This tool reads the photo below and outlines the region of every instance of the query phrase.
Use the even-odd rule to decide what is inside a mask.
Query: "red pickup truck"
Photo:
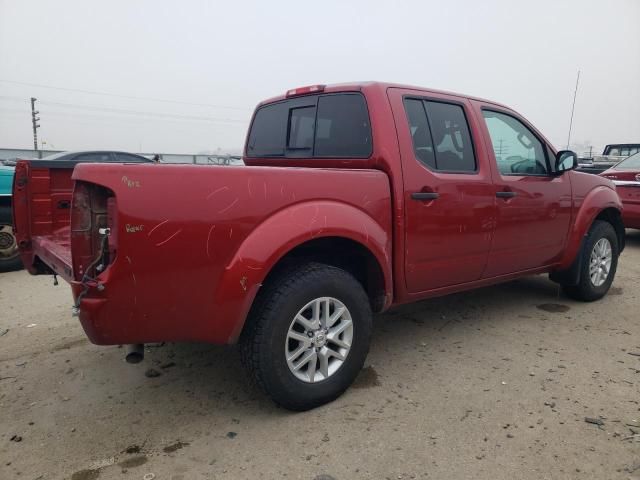
[[[245,145],[244,166],[231,167],[19,161],[14,182],[16,236],[25,266],[33,274],[58,274],[71,284],[76,310],[87,336],[96,344],[132,344],[136,354],[144,342],[187,341],[240,344],[243,359],[257,381],[277,403],[294,410],[309,409],[335,399],[352,383],[366,359],[372,326],[372,312],[382,312],[392,306],[547,272],[571,297],[587,301],[599,299],[609,290],[625,240],[620,201],[611,180],[573,171],[578,159],[572,151],[555,152],[549,141],[516,112],[501,104],[462,95],[379,82],[297,88],[259,104],[253,116]]]

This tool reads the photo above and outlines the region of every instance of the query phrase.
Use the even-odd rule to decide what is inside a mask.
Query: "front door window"
[[[489,110],[482,110],[491,139],[498,168],[501,175],[547,175],[549,171],[543,145],[527,127],[515,118],[505,114]]]

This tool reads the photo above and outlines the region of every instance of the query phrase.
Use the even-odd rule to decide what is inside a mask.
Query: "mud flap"
[[[580,280],[580,274],[584,255],[583,255],[585,246],[586,234],[583,238],[575,260],[567,270],[549,272],[549,279],[561,285],[570,286],[577,285]]]

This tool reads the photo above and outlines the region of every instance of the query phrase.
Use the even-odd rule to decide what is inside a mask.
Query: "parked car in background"
[[[147,158],[143,156],[126,152],[114,151],[67,151],[46,156],[41,159],[44,161],[54,160],[59,161],[70,161],[80,163],[88,162],[91,163],[155,163],[152,159]]]
[[[594,155],[593,157],[589,158],[580,159],[578,170],[585,173],[599,174],[612,167],[624,159],[636,153],[640,152],[640,144],[636,143],[631,144],[609,144],[605,146],[602,155]]]
[[[639,151],[602,173],[603,177],[613,180],[620,198],[623,204],[623,214],[622,218],[626,228],[640,229],[640,151]]]
[[[18,159],[3,160],[0,166],[0,272],[20,269],[22,265],[13,229],[12,198],[12,187],[15,165]],[[134,163],[153,163],[153,161],[142,156],[125,152],[113,151],[77,151],[73,152],[62,152],[46,156],[41,161],[44,166],[48,161],[63,162],[69,161],[74,163],[90,162],[107,163],[111,162]]]
[[[15,183],[17,239],[24,263],[31,274],[58,274],[70,283],[80,321],[90,340],[98,345],[130,344],[131,358],[142,359],[144,342],[197,341],[224,344],[240,342],[243,360],[260,386],[280,404],[295,411],[309,409],[335,399],[352,383],[366,359],[372,330],[372,314],[398,305],[511,280],[526,275],[548,273],[573,298],[591,302],[605,296],[611,285],[625,240],[620,200],[610,179],[574,172],[578,158],[573,151],[555,151],[549,141],[518,113],[501,104],[462,95],[380,82],[296,88],[258,105],[245,142],[244,166],[219,168],[191,165],[116,165],[18,161]],[[49,198],[54,207],[44,212],[38,205]],[[53,180],[43,185],[42,175]]]

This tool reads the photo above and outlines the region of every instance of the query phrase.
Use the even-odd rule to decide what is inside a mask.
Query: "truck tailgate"
[[[22,160],[17,163],[14,179],[13,192],[14,225],[16,237],[21,253],[22,260],[26,269],[32,274],[58,274],[68,281],[72,281],[72,264],[70,242],[70,216],[73,186],[71,176],[76,162],[36,160]]]

